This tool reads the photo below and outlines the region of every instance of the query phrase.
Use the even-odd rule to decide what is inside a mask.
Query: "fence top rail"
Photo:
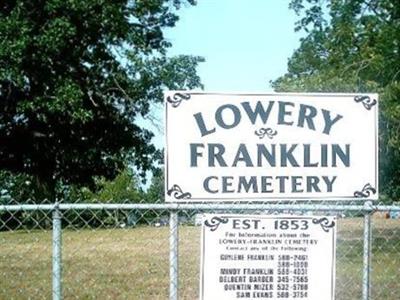
[[[27,211],[46,210],[51,211],[56,209],[65,210],[142,210],[146,209],[159,210],[202,210],[206,211],[217,210],[228,210],[232,211],[249,210],[266,211],[270,210],[281,211],[342,211],[358,211],[363,212],[386,211],[400,211],[400,206],[396,205],[373,205],[371,201],[359,205],[315,204],[303,204],[299,203],[291,204],[267,203],[152,203],[90,203],[65,203],[41,204],[0,205],[0,211]]]

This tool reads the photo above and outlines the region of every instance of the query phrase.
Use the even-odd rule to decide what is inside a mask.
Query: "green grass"
[[[63,230],[63,291],[65,299],[167,299],[169,291],[169,233],[167,227],[159,228],[144,226],[131,229]],[[51,231],[17,231],[15,232],[0,232],[0,299],[51,299]],[[400,292],[400,220],[373,219],[373,223],[372,292],[373,299],[397,299]],[[339,220],[338,225],[336,280],[336,299],[360,299],[362,284],[362,245],[363,218]],[[179,263],[179,293],[180,299],[198,299],[200,246],[200,227],[180,226]]]

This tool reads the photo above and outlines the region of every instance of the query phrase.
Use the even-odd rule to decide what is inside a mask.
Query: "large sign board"
[[[334,299],[335,265],[336,221],[334,217],[324,216],[275,216],[241,215],[211,215],[204,216],[202,227],[200,300],[265,299],[287,299],[330,300]]]
[[[378,198],[378,121],[377,110],[378,98],[376,94],[235,94],[182,92],[172,91],[165,94],[166,131],[166,201],[255,201],[278,200],[342,200],[367,199],[374,200]]]

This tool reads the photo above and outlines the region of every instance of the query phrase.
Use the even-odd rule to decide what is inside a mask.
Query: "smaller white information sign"
[[[205,300],[260,299],[289,299],[328,300],[334,299],[335,275],[336,218],[331,216],[259,215],[227,215],[205,214],[202,222],[200,299]]]

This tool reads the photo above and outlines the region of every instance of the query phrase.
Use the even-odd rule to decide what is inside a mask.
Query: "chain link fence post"
[[[178,214],[177,210],[170,211],[170,300],[177,300],[178,298],[178,254],[179,231],[178,230]]]
[[[372,204],[371,200],[364,203],[364,207],[365,211],[364,212],[363,245],[363,276],[362,299],[364,300],[370,300],[370,283],[371,261],[371,226]]]
[[[61,238],[62,233],[61,224],[61,213],[59,208],[59,204],[57,201],[52,212],[52,278],[53,300],[58,300],[62,299],[62,268],[61,263],[62,265]]]

